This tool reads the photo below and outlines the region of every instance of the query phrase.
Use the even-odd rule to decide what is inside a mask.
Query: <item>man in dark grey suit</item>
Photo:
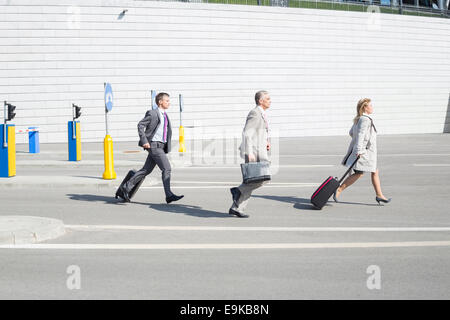
[[[172,132],[170,122],[166,111],[170,106],[170,99],[167,93],[161,92],[156,96],[155,101],[158,106],[157,110],[149,110],[143,119],[138,123],[139,145],[148,151],[149,154],[143,167],[132,176],[128,182],[124,184],[121,190],[124,195],[125,201],[130,202],[128,194],[139,181],[143,180],[149,173],[150,175],[156,164],[162,170],[162,178],[167,204],[183,198],[183,195],[177,196],[171,191],[170,186],[171,166],[166,154],[171,151],[171,140]]]

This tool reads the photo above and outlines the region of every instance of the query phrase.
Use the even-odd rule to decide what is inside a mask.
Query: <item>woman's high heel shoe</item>
[[[338,201],[336,195],[336,191],[333,195],[333,198],[336,203],[340,202]]]
[[[376,200],[380,206],[381,204],[380,202],[384,203],[388,203],[391,202],[392,199],[390,198],[386,200],[378,197],[377,195]]]

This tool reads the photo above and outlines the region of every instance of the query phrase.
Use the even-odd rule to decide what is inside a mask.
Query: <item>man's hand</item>
[[[256,158],[254,154],[249,154],[248,157],[249,162],[256,162]]]
[[[151,144],[147,143],[143,145],[143,148],[146,149],[150,149],[150,145]]]

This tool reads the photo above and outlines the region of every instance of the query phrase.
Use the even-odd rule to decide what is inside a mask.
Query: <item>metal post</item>
[[[182,107],[183,109],[182,102],[183,104],[182,100],[182,96],[183,95],[179,94],[179,99],[180,115],[180,126],[182,126],[182,110],[183,112]]]
[[[183,103],[183,98],[181,94],[179,94],[179,99],[180,115],[180,119],[179,138],[179,152],[182,153],[186,152],[186,150],[184,138],[184,129],[182,125],[182,121]]]
[[[108,112],[106,109],[105,113],[106,129],[106,135],[109,135],[108,119]]]
[[[109,135],[108,117],[108,110],[106,106],[106,100],[105,103],[105,115],[106,131],[106,135]],[[106,83],[104,83],[104,89],[106,89]]]
[[[7,123],[7,116],[8,118],[7,111],[7,103],[8,102],[4,101],[4,129],[3,142],[3,146],[6,148],[8,146],[6,138],[7,130],[6,131]]]
[[[75,117],[75,110],[74,105],[72,102],[72,107],[73,119],[72,123],[73,129],[73,139],[76,139],[76,132]]]

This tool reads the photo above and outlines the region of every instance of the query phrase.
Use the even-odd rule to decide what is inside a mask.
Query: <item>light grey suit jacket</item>
[[[361,157],[353,169],[368,172],[376,172],[377,168],[377,132],[372,120],[368,115],[364,114],[360,118],[357,123],[352,126],[349,133],[352,138],[352,140],[349,146],[347,153],[342,162],[343,165],[350,166],[356,159],[356,155],[360,153]]]
[[[247,117],[245,126],[243,130],[242,137],[242,142],[239,148],[241,157],[244,158],[250,154],[254,154],[256,157],[258,162],[261,161],[269,161],[268,153],[267,149],[268,137],[268,129],[265,122],[262,112],[259,107],[256,107],[250,111]]]

